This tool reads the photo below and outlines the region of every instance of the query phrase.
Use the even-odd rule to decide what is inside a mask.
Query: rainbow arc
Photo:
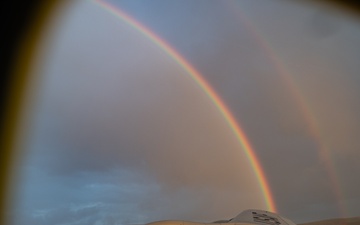
[[[267,180],[263,169],[247,136],[227,106],[224,102],[212,87],[196,69],[181,55],[169,44],[148,28],[130,16],[120,9],[104,1],[98,0],[92,0],[100,6],[132,27],[148,38],[152,42],[160,48],[179,65],[182,67],[193,80],[204,92],[219,111],[238,141],[245,153],[250,163],[258,182],[268,210],[276,213],[276,206]]]

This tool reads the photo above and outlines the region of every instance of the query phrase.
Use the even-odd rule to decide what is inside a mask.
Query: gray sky
[[[89,1],[77,1],[59,15],[60,19],[50,25],[34,77],[34,98],[32,106],[27,112],[30,118],[19,168],[19,180],[14,189],[14,208],[9,214],[16,224],[136,224],[166,219],[177,219],[208,222],[233,217],[243,210],[250,208],[267,209],[257,179],[244,151],[219,111],[183,68],[144,35],[96,3]],[[360,100],[359,57],[360,20],[330,8],[283,1],[168,1],[162,0],[148,1],[114,0],[110,3],[120,8],[168,42],[201,73],[227,105],[248,136],[264,169],[279,213],[297,223],[339,217],[360,216],[359,175],[360,144],[358,136],[360,129]]]

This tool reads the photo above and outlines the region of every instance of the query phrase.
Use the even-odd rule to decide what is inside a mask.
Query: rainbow
[[[236,14],[235,16],[239,19],[246,29],[254,39],[255,41],[264,52],[274,67],[283,82],[288,89],[294,101],[299,108],[304,119],[307,125],[307,129],[314,140],[317,148],[319,161],[323,164],[325,169],[327,172],[329,181],[338,204],[338,210],[343,217],[348,217],[346,207],[343,203],[344,195],[341,190],[338,177],[334,168],[334,165],[332,161],[328,147],[321,141],[321,135],[320,126],[317,121],[314,113],[311,109],[304,96],[296,85],[294,78],[292,78],[290,71],[281,60],[274,49],[272,48],[270,43],[266,40],[259,30],[251,23],[239,5],[234,1],[226,1],[227,4],[230,4],[229,9]]]
[[[193,80],[199,86],[212,102],[219,111],[225,120],[245,152],[246,155],[251,165],[257,179],[267,207],[268,211],[276,212],[276,207],[269,184],[268,183],[264,172],[252,146],[249,141],[249,140],[231,112],[224,102],[211,86],[195,68],[182,56],[172,47],[166,42],[149,29],[124,12],[120,9],[102,0],[92,0],[97,4],[125,22],[145,36],[161,49],[186,71]]]

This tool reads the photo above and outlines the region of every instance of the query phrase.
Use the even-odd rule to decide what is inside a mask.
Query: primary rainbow
[[[264,172],[258,159],[257,158],[253,148],[244,132],[228,108],[220,97],[198,71],[182,56],[172,47],[166,42],[149,29],[128,15],[120,9],[102,0],[93,0],[94,2],[125,22],[144,35],[161,49],[186,71],[190,76],[199,86],[217,108],[231,129],[244,150],[249,161],[252,167],[260,186],[260,188],[264,197],[267,208],[269,211],[276,212],[276,208],[269,184],[268,183]]]

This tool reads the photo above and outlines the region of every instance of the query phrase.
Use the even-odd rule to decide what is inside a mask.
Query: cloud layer
[[[143,35],[93,2],[81,1],[74,4],[52,32],[38,70],[40,78],[31,124],[25,144],[26,155],[20,168],[21,178],[15,193],[15,206],[12,212],[16,224],[136,224],[165,219],[181,219],[207,222],[230,218],[246,208],[266,208],[257,179],[243,150],[219,112],[201,89],[178,64]],[[340,14],[332,14],[302,5],[279,2],[244,1],[240,2],[166,1],[116,1],[112,3],[135,17],[170,43],[201,72],[227,104],[248,135],[264,168],[280,213],[297,222],[343,216],[354,216],[359,214],[360,197],[358,191],[360,184],[356,173],[359,169],[359,142],[356,135],[360,129],[359,114],[359,72],[357,44],[360,37],[359,24]],[[293,92],[298,92],[304,101],[301,106]],[[328,158],[321,157],[320,146]],[[344,206],[346,215],[338,208]],[[323,30],[316,27],[325,24]],[[310,113],[304,115],[304,107]]]

